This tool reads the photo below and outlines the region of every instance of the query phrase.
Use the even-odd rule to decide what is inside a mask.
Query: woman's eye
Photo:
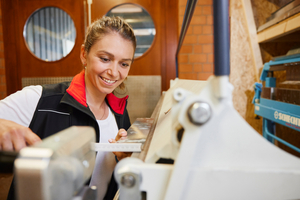
[[[122,63],[123,68],[124,67],[128,67],[130,65],[126,63]]]
[[[108,62],[110,60],[107,58],[99,58],[104,62]]]

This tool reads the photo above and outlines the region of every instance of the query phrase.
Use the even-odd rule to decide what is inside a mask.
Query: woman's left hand
[[[116,141],[121,140],[122,140],[126,139],[127,135],[127,131],[124,129],[120,129],[118,132],[117,137],[116,135],[115,139],[110,139],[108,140],[110,144],[111,143],[116,143]],[[133,152],[113,152],[117,157],[117,158],[119,161],[124,158],[126,157],[130,157],[132,153]]]

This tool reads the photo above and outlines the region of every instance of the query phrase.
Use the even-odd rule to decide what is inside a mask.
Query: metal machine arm
[[[96,199],[96,191],[90,191],[96,189],[84,189],[84,194],[80,193],[80,191],[91,175],[95,164],[95,152],[91,148],[92,143],[95,143],[95,132],[93,128],[89,127],[71,127],[60,132],[45,139],[40,143],[33,146],[24,148],[20,151],[19,156],[15,161],[16,193],[18,200],[69,200],[78,194],[81,195],[81,200],[83,196],[88,194],[92,199]]]

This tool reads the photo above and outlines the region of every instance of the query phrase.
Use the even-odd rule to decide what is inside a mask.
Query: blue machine
[[[276,87],[276,79],[273,75],[273,71],[286,70],[288,67],[300,65],[300,54],[294,54],[294,55],[278,57],[274,59],[269,62],[264,64],[263,70],[260,79],[261,81],[265,81],[265,88],[269,89],[269,98],[265,98],[261,97],[263,87],[261,83],[255,83],[254,87],[255,95],[253,99],[253,103],[255,106],[255,113],[259,116],[263,117],[263,136],[270,142],[274,143],[274,139],[282,143],[300,153],[300,149],[294,146],[282,139],[276,136],[275,133],[274,123],[277,123],[298,131],[300,131],[300,105],[275,100],[277,95],[273,93]]]

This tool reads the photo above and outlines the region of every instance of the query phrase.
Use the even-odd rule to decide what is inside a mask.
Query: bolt
[[[204,102],[195,102],[189,107],[188,112],[188,116],[190,120],[193,124],[200,125],[201,125],[207,122],[212,114],[211,111],[209,104]]]
[[[135,184],[135,177],[129,174],[126,174],[122,176],[121,180],[121,184],[128,188],[130,188],[134,186]]]
[[[82,164],[87,168],[89,167],[89,162],[86,160],[84,160]]]
[[[180,88],[179,88],[175,89],[175,90],[173,94],[174,99],[178,102],[182,101],[184,98],[186,93],[184,89]]]

